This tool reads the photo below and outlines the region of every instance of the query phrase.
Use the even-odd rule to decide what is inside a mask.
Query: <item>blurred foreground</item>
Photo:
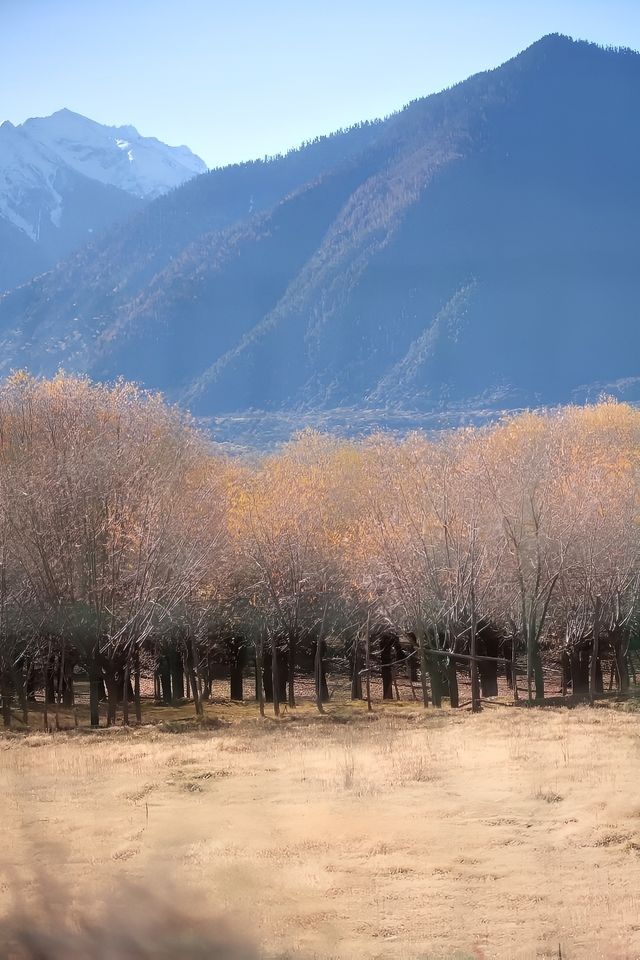
[[[80,911],[71,911],[69,900],[60,888],[52,893],[50,886],[42,891],[37,920],[30,911],[17,912],[0,927],[0,957],[7,960],[125,960],[255,960],[257,953],[219,919],[207,920],[191,911],[182,910],[166,897],[159,898],[138,888],[129,889],[126,895],[112,900],[104,911],[96,918]]]

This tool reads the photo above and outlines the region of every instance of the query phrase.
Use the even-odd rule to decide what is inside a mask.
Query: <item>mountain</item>
[[[19,129],[24,137],[41,148],[54,154],[75,171],[95,181],[118,188],[129,194],[142,198],[154,198],[207,170],[206,164],[186,146],[171,147],[154,138],[141,136],[133,126],[110,127],[100,124],[67,109],[63,109],[48,117],[28,119]]]
[[[107,127],[65,109],[45,118],[32,118],[18,127],[4,121],[0,129],[0,290],[17,285],[52,266],[104,228],[128,217],[142,206],[144,201],[157,197],[207,169],[205,164],[186,147],[170,147],[153,138],[141,137],[133,127]]]
[[[60,366],[103,379],[123,375],[161,389],[202,416],[226,419],[242,431],[247,409],[300,425],[305,419],[395,423],[592,398],[602,391],[640,400],[640,248],[638,244],[640,120],[640,54],[547,36],[502,66],[413,103],[393,116],[306,144],[286,156],[211,171],[156,200],[43,276],[0,299],[0,370],[23,366],[48,374]]]

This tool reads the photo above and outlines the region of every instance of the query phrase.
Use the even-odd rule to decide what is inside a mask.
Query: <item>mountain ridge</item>
[[[384,120],[363,124],[264,163],[258,161],[211,171],[160,198],[41,279],[0,300],[0,337],[4,369],[25,363],[38,372],[50,372],[58,365],[104,379],[124,374],[189,405],[198,416],[215,418],[244,410],[378,409],[419,413],[551,403],[588,395],[600,384],[613,384],[621,396],[640,397],[634,354],[639,272],[634,223],[640,214],[634,157],[640,148],[640,128],[633,106],[640,94],[640,56],[631,50],[613,50],[551,34],[504,64],[409,105]],[[614,316],[605,332],[604,316],[609,308]]]

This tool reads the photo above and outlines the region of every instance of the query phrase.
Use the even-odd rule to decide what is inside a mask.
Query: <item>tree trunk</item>
[[[262,676],[265,699],[267,703],[273,703],[273,669],[272,662],[273,658],[271,649],[263,650],[262,663]]]
[[[140,682],[141,678],[140,673],[140,653],[139,649],[136,649],[134,660],[134,698],[136,722],[140,726],[142,722],[141,698],[140,689]]]
[[[627,642],[617,641],[615,648],[616,667],[618,676],[619,690],[620,694],[628,694],[630,683],[630,677],[627,656]]]
[[[256,661],[255,665],[256,683],[256,694],[259,705],[259,713],[262,718],[265,714],[265,707],[263,681],[263,673],[264,667],[263,663],[264,645],[264,638],[261,631],[256,647]]]
[[[328,700],[328,692],[323,662],[323,654],[324,642],[320,637],[316,642],[315,646],[314,669],[316,704],[319,713],[323,714],[324,710],[323,703]]]
[[[600,658],[598,658],[596,664],[595,686],[595,690],[596,694],[600,694],[604,692],[604,684],[602,668],[602,662]]]
[[[588,650],[574,649],[569,653],[571,671],[572,693],[576,696],[582,696],[588,694],[589,676]]]
[[[244,698],[243,679],[245,660],[245,649],[244,638],[234,636],[227,643],[227,648],[230,664],[230,700],[235,701],[242,702]]]
[[[505,662],[505,674],[507,686],[509,690],[513,690],[513,671],[512,666],[510,662]]]
[[[67,709],[73,709],[75,705],[75,699],[73,675],[73,670],[67,672],[64,678],[63,691],[63,700],[62,698],[63,706]]]
[[[0,693],[2,700],[2,708],[3,724],[6,729],[11,729],[11,696],[7,672],[1,664],[0,666]]]
[[[432,655],[427,647],[426,654],[427,665],[431,684],[431,700],[435,708],[442,708],[443,687],[439,659],[437,656]]]
[[[128,727],[129,725],[129,696],[130,674],[130,662],[128,657],[127,657],[124,668],[123,677],[124,681],[123,686],[123,726]]]
[[[383,700],[393,700],[393,673],[391,665],[393,658],[393,641],[391,637],[385,634],[380,639],[380,656],[382,680],[383,692]]]
[[[60,710],[61,690],[60,690],[61,674],[59,668],[57,674],[58,679],[56,685],[53,699],[54,713],[54,722],[56,731],[60,731]],[[55,660],[54,662],[54,670],[55,668]]]
[[[182,655],[180,650],[175,649],[167,656],[170,675],[171,693],[170,691],[171,702],[177,702],[184,699],[184,671]]]
[[[56,695],[55,672],[55,661],[53,667],[48,657],[44,671],[44,685],[48,704],[55,702]]]
[[[420,659],[420,666],[421,682],[423,705],[424,708],[428,707],[429,701],[427,682],[427,659],[425,639],[423,631],[419,631],[418,636]]]
[[[534,654],[534,669],[535,691],[535,699],[537,703],[543,702],[545,697],[543,665],[537,641],[536,643]]]
[[[511,646],[511,668],[513,687],[513,697],[514,703],[518,703],[519,699],[518,682],[517,655],[518,646],[517,639],[518,639],[517,634],[514,633]]]
[[[243,702],[243,665],[242,660],[240,660],[231,664],[230,671],[230,699],[233,701]]]
[[[209,650],[203,662],[203,692],[202,697],[205,702],[211,701],[213,690],[213,681],[211,655]]]
[[[570,659],[567,652],[563,652],[561,656],[561,694],[564,698],[567,694],[567,690],[571,679],[570,663]]]
[[[49,684],[48,667],[49,663],[47,659],[45,663],[44,672],[44,677],[43,692],[44,696],[43,713],[43,729],[47,732],[49,732],[48,710],[49,698],[49,691],[50,689]]]
[[[54,700],[55,708],[55,727],[58,732],[60,729],[60,721],[59,714],[62,697],[63,678],[65,671],[65,646],[63,641],[60,657],[56,659],[55,663],[57,664],[56,676],[57,680]]]
[[[362,683],[361,666],[360,643],[360,636],[358,633],[354,641],[352,667],[351,690],[351,700],[362,700]]]
[[[484,698],[494,697],[498,696],[498,665],[497,661],[487,661],[479,661],[478,665],[480,677],[481,693]]]
[[[172,680],[169,660],[167,654],[161,654],[159,659],[158,666],[162,703],[166,705],[170,705],[173,699],[172,695],[171,680]]]
[[[593,705],[596,691],[596,669],[599,662],[600,619],[601,615],[601,598],[597,597],[595,601],[593,627],[593,634],[589,676],[589,700],[591,705]]]
[[[533,701],[533,690],[535,686],[535,702],[539,703],[544,701],[544,678],[541,658],[540,654],[539,641],[535,626],[529,626],[527,632],[527,674],[528,696],[529,706]]]
[[[477,653],[477,628],[475,620],[475,616],[472,612],[471,638],[470,651],[471,660],[470,665],[472,712],[480,712],[481,708],[480,690],[478,670]]]
[[[324,659],[324,655],[321,653],[320,672],[320,692],[323,703],[328,703],[330,700],[330,695],[328,687],[327,677]]]
[[[74,664],[71,658],[67,654],[62,680],[62,705],[67,709],[73,709],[75,705],[74,684]]]
[[[280,684],[279,671],[277,641],[275,634],[272,634],[271,645],[272,695],[273,699],[274,715],[279,717],[280,713]]]
[[[115,674],[117,690],[117,702],[120,704],[124,702],[125,696],[125,670],[126,662],[124,661],[119,664]],[[128,675],[128,679],[126,682],[127,688],[126,697],[129,703],[133,702],[134,693],[131,681],[131,674],[129,668]]]
[[[89,666],[89,687],[90,709],[90,721],[91,727],[99,727],[99,705],[103,688],[103,684],[98,665],[96,654],[92,654]]]
[[[107,689],[108,702],[107,713],[107,727],[114,725],[117,717],[117,712],[118,696],[119,692],[117,679],[114,674],[113,668],[110,667],[105,677]]]
[[[297,638],[294,634],[290,634],[288,648],[288,706],[292,708],[296,707],[294,686],[295,678],[295,663],[297,648]]]
[[[478,664],[480,678],[481,694],[484,699],[498,696],[499,659],[501,652],[501,648],[503,644],[503,638],[496,628],[489,622],[484,622],[482,629],[478,631],[478,639],[480,647],[478,652],[490,659],[479,659]]]
[[[27,678],[26,674],[28,667],[23,662],[19,675],[19,695],[22,712],[22,720],[25,727],[28,727],[28,708],[27,685]]]
[[[450,706],[453,708],[459,708],[459,693],[457,677],[457,666],[455,656],[449,656],[447,664],[447,672],[450,700]]]
[[[512,658],[513,657],[512,648],[513,644],[509,645],[507,641],[505,640],[502,647],[502,653],[505,660],[504,667],[507,686],[509,690],[513,690],[514,680]]]
[[[196,717],[201,718],[204,714],[204,710],[200,695],[200,690],[198,682],[198,675],[197,671],[198,665],[195,637],[192,636],[190,645],[189,672],[189,676],[193,694]]]
[[[365,643],[365,658],[366,680],[366,690],[367,708],[368,712],[372,712],[371,693],[371,678],[370,655],[370,639],[369,620],[368,618],[367,623]]]
[[[626,659],[628,671],[631,675],[634,685],[638,684],[637,683],[637,679],[634,661],[633,655],[631,650],[628,650]]]
[[[408,661],[409,667],[409,674],[411,685],[418,682],[418,660],[417,649],[414,645]]]

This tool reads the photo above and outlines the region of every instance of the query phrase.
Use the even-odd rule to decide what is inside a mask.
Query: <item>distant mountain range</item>
[[[155,198],[207,169],[205,164],[186,147],[170,147],[153,138],[141,137],[134,127],[107,127],[63,108],[47,118],[32,118],[17,127],[6,121],[0,127],[0,290],[16,285],[52,266],[106,227],[123,220],[142,207],[143,201]]]
[[[249,422],[292,423],[337,421],[404,424],[481,415],[506,408],[595,398],[601,391],[640,400],[640,112],[640,55],[553,36],[544,38],[502,66],[413,103],[391,117],[316,140],[285,156],[213,170],[148,203],[49,272],[0,299],[0,370],[21,366],[49,374],[61,365],[102,379],[122,375],[161,389],[231,435]]]

